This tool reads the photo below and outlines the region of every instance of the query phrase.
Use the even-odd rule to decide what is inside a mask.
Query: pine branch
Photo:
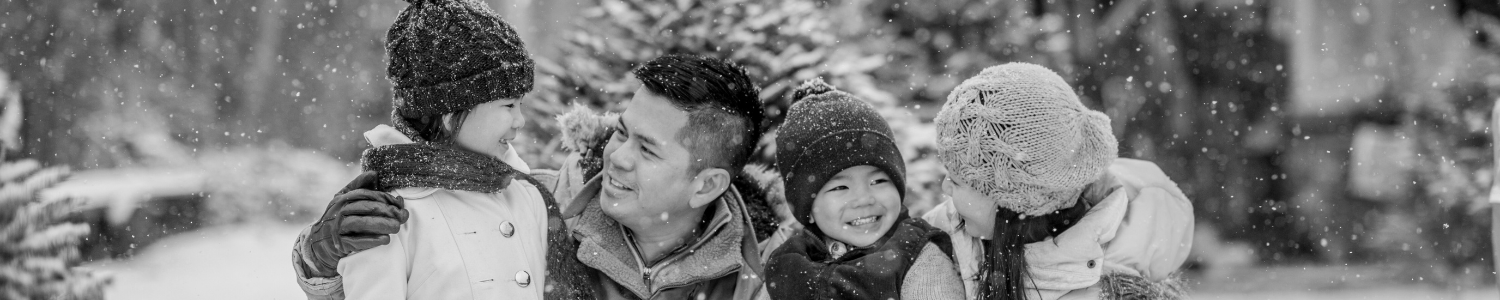
[[[12,299],[97,299],[102,297],[102,287],[110,282],[108,278],[73,268],[78,263],[79,253],[77,246],[80,240],[90,232],[90,226],[83,224],[57,223],[73,211],[71,198],[39,198],[40,193],[62,181],[70,173],[67,167],[42,167],[34,159],[13,162],[0,163],[0,205],[0,295]]]
[[[25,175],[35,171],[41,167],[39,162],[31,159],[27,159],[1,165],[0,166],[0,182],[13,182]]]
[[[88,225],[73,223],[66,223],[49,227],[29,234],[18,244],[17,248],[22,251],[45,252],[53,252],[58,251],[58,248],[76,246],[80,239],[88,234],[91,231]]]

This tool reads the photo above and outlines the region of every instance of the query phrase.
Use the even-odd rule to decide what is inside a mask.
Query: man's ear
[[[719,168],[706,168],[698,173],[694,180],[694,188],[690,203],[691,207],[696,208],[703,207],[711,203],[728,190],[731,183],[731,176],[727,170]]]

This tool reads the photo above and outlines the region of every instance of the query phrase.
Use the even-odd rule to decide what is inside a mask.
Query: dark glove
[[[390,243],[389,235],[398,232],[401,225],[408,220],[409,214],[404,207],[404,200],[398,196],[383,192],[379,184],[377,172],[370,171],[361,174],[352,181],[331,200],[322,217],[313,225],[303,244],[305,251],[302,255],[313,263],[307,270],[310,277],[336,277],[338,261],[354,253]]]

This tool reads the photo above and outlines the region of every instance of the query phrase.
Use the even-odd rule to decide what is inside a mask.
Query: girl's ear
[[[441,116],[441,124],[443,124],[442,128],[449,141],[452,142],[457,139],[458,134],[466,119],[470,112],[470,110],[462,110],[457,112],[447,113]]]

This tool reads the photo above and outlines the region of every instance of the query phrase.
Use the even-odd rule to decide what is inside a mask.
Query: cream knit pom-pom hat
[[[1039,216],[1072,206],[1077,200],[1084,186],[1096,180],[1117,156],[1117,142],[1112,132],[1108,115],[1086,108],[1063,79],[1044,67],[1027,63],[1008,63],[987,68],[974,77],[966,80],[952,91],[935,121],[939,134],[938,143],[939,157],[953,179],[986,195],[999,206],[1027,216]]]

